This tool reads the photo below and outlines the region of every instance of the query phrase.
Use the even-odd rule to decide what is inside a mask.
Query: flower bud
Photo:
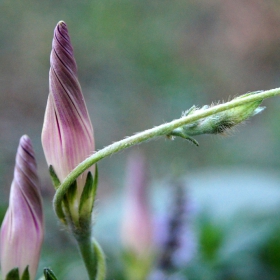
[[[21,137],[16,157],[16,162],[14,172],[14,178],[11,186],[9,204],[4,220],[1,227],[0,240],[0,250],[1,268],[3,279],[13,268],[18,268],[20,278],[28,265],[30,280],[34,279],[36,274],[43,237],[43,214],[41,197],[39,187],[35,157],[31,142],[27,135]]]
[[[132,154],[129,159],[128,163],[125,199],[124,206],[124,213],[122,227],[122,241],[124,248],[124,263],[126,278],[129,279],[133,279],[137,280],[146,279],[150,271],[154,255],[153,232],[152,216],[149,207],[147,192],[146,168],[144,158],[139,154]]]
[[[126,249],[141,258],[148,257],[153,246],[153,228],[152,221],[147,194],[147,182],[144,158],[139,154],[133,154],[129,159],[128,163],[126,187],[126,192],[125,194],[126,198],[124,206],[124,214],[122,228],[122,240]]]
[[[188,139],[198,146],[198,142],[190,136],[194,136],[204,134],[219,134],[223,133],[227,131],[238,124],[244,122],[249,118],[263,111],[266,107],[260,107],[262,100],[257,101],[249,102],[210,116],[199,120],[193,123],[188,124],[178,128],[172,131],[168,136],[179,136],[183,138]],[[184,116],[192,114],[201,110],[204,110],[210,107],[206,105],[199,109],[193,107],[184,114]],[[235,99],[241,99],[245,97],[259,92],[253,92],[251,93],[245,94],[238,97]]]
[[[50,90],[47,103],[42,133],[42,142],[43,148],[48,165],[52,167],[59,181],[62,182],[69,173],[80,163],[93,153],[95,148],[94,141],[93,128],[88,113],[77,75],[77,68],[67,27],[65,23],[60,21],[55,28],[50,59],[49,86]],[[85,172],[77,178],[77,196],[75,208],[78,209],[79,205],[79,199],[86,181],[87,173],[89,172]],[[94,171],[94,167],[90,167],[90,171]]]

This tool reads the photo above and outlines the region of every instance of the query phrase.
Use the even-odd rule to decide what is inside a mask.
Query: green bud
[[[262,100],[252,102],[243,104],[233,108],[224,111],[196,121],[190,124],[185,125],[176,129],[171,132],[168,136],[178,136],[188,140],[198,145],[197,141],[190,136],[194,136],[204,134],[219,134],[223,133],[227,131],[238,124],[243,122],[250,117],[255,115],[263,111],[266,107],[259,107],[262,101]],[[184,113],[183,116],[190,115],[196,112],[210,108],[207,104],[200,109],[193,107]],[[238,97],[235,99],[240,99],[259,92],[252,92]]]

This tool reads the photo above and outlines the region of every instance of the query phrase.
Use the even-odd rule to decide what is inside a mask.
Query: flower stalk
[[[96,152],[75,167],[67,176],[58,188],[53,201],[54,208],[58,217],[62,215],[60,206],[64,196],[67,192],[72,183],[76,180],[76,178],[86,170],[99,161],[104,158],[127,148],[157,137],[169,135],[174,129],[193,123],[199,120],[219,113],[242,105],[263,100],[280,94],[280,88],[278,88],[247,95],[240,98],[236,98],[228,102],[221,104],[219,104],[203,110],[198,110],[192,114],[187,115],[172,121],[141,132],[114,143]]]

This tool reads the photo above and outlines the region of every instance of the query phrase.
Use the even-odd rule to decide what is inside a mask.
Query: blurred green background
[[[183,111],[194,105],[200,106],[225,100],[250,91],[263,90],[279,87],[280,67],[280,2],[276,0],[197,0],[155,0],[37,1],[33,0],[15,1],[0,0],[0,183],[2,187],[0,200],[2,217],[8,204],[9,188],[12,180],[15,154],[20,136],[27,133],[32,139],[37,157],[39,173],[46,212],[46,235],[40,267],[51,266],[62,279],[85,279],[83,266],[73,245],[73,241],[59,225],[51,209],[51,201],[54,193],[49,177],[40,141],[40,137],[48,91],[49,56],[54,27],[59,20],[64,20],[68,26],[78,66],[78,73],[95,131],[96,150],[132,134],[179,117]],[[195,218],[194,226],[198,241],[198,251],[192,263],[186,269],[190,279],[280,279],[280,224],[279,220],[280,200],[279,152],[280,144],[280,98],[263,101],[267,109],[225,137],[219,136],[201,136],[197,138],[200,144],[198,148],[181,139],[173,141],[162,139],[143,144],[140,149],[147,157],[151,187],[156,190],[153,199],[154,203],[167,203],[156,194],[164,191],[162,186],[166,179],[176,176],[186,178],[191,198],[196,203],[198,210]],[[100,180],[98,195],[96,226],[97,234],[103,237],[111,233],[110,242],[118,243],[119,204],[124,183],[126,161],[129,151],[125,151],[99,162]],[[110,267],[108,279],[121,279],[121,265],[114,261],[117,251],[110,251],[110,245],[103,241]],[[231,240],[243,240],[240,245]],[[226,250],[227,246],[235,248]]]

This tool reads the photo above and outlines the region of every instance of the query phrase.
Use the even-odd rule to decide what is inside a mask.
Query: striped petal
[[[4,279],[8,272],[12,269],[18,267],[21,276],[27,266],[29,267],[30,279],[35,279],[43,237],[43,214],[41,197],[39,187],[35,157],[31,142],[27,135],[21,137],[16,157],[16,161],[14,173],[14,178],[11,187],[9,205],[8,209],[1,227],[0,242],[1,271]]]
[[[52,165],[56,174],[60,181],[63,181],[68,174],[81,162],[94,152],[94,138],[92,125],[88,113],[77,75],[77,68],[67,27],[65,23],[61,21],[57,25],[54,31],[54,35],[50,60],[49,84],[50,92],[48,98],[42,134],[42,143],[45,155],[48,165]],[[86,179],[86,172],[77,179],[78,191],[80,196]]]

